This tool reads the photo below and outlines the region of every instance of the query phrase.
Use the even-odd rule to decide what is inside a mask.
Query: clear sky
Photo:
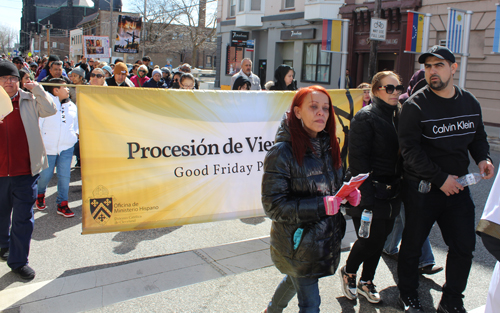
[[[19,33],[21,20],[22,12],[22,0],[0,0],[0,24],[7,26],[14,29]],[[132,12],[131,0],[122,0],[123,6],[122,11],[127,12]]]

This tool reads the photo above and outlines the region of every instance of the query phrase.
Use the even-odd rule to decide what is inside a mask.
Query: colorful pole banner
[[[464,32],[465,26],[464,28],[465,13],[467,12],[457,9],[449,8],[447,36],[446,38],[447,44],[447,48],[449,49],[454,53],[459,54],[463,54],[463,42]]]
[[[107,87],[83,86],[78,88],[79,115],[82,174],[82,234],[166,227],[264,215],[261,200],[261,181],[265,155],[274,143],[276,131],[284,113],[291,104],[294,92],[258,92],[194,91]],[[337,135],[341,145],[344,141],[344,126],[349,126],[349,120],[362,105],[362,90],[329,90],[336,111]]]
[[[322,43],[322,50],[324,51],[341,53],[342,33],[342,20],[323,20]]]
[[[497,4],[497,9],[496,13],[495,26],[494,36],[493,47],[493,53],[500,53],[500,4]]]
[[[405,52],[419,53],[423,53],[422,49],[424,36],[424,20],[425,14],[413,12],[408,12],[408,16],[407,31],[406,41]]]
[[[129,16],[123,15],[118,15],[118,24],[117,37],[115,42],[114,51],[121,53],[138,53],[140,41],[140,36],[142,24],[142,17]]]

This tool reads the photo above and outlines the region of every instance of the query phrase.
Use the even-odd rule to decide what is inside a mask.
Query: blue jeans
[[[297,278],[286,275],[277,288],[270,303],[268,305],[267,309],[268,313],[281,313],[287,306],[290,301],[297,293],[299,309],[299,313],[315,313],[320,312],[319,308],[321,302],[320,298],[317,278]]]
[[[10,268],[15,269],[27,265],[31,238],[34,227],[33,205],[34,205],[36,198],[38,174],[34,176],[28,175],[23,175],[19,176],[0,177],[0,248],[9,248],[9,255],[7,263]]]
[[[63,151],[58,155],[47,155],[48,159],[49,167],[40,173],[40,178],[38,182],[38,194],[45,194],[48,185],[54,173],[54,168],[58,169],[57,170],[57,176],[58,180],[57,187],[58,193],[56,203],[59,204],[64,201],[68,201],[68,196],[70,179],[71,165],[73,153],[73,147]]]
[[[400,214],[396,217],[393,230],[387,238],[383,249],[385,253],[389,254],[393,254],[398,253],[398,246],[401,240],[404,227],[405,219],[404,207],[401,208]],[[419,268],[435,264],[435,260],[428,236],[422,247],[422,253],[419,259]]]

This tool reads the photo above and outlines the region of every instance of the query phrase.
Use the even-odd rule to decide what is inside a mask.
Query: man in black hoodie
[[[399,123],[399,141],[404,163],[403,199],[405,207],[406,221],[399,257],[398,268],[399,288],[402,302],[405,312],[423,312],[417,293],[419,282],[418,264],[422,246],[435,222],[439,225],[444,240],[449,248],[446,265],[446,282],[443,287],[443,293],[437,312],[445,313],[466,312],[463,306],[463,296],[472,262],[475,245],[474,205],[468,187],[464,187],[455,179],[468,173],[469,153],[478,165],[480,173],[487,179],[493,177],[494,169],[489,153],[489,147],[482,119],[480,104],[471,93],[453,84],[453,76],[458,66],[452,52],[445,47],[435,46],[419,57],[419,62],[425,65],[425,78],[428,84],[409,98],[403,106]],[[427,183],[431,183],[430,190],[426,190]]]

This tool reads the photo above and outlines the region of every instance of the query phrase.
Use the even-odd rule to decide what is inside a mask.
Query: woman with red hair
[[[286,275],[277,288],[271,301],[263,312],[282,312],[293,296],[297,294],[300,312],[319,312],[320,300],[318,285],[318,278],[334,274],[340,261],[341,240],[345,232],[345,220],[338,207],[343,199],[333,196],[342,185],[343,177],[343,170],[341,166],[340,150],[336,135],[335,117],[330,97],[326,90],[318,85],[299,89],[294,97],[290,109],[285,115],[277,132],[275,143],[266,156],[264,163],[264,172],[262,184],[262,203],[267,216],[272,219],[271,238],[271,257],[276,267]],[[356,190],[347,199],[354,205],[359,204],[360,193]]]

